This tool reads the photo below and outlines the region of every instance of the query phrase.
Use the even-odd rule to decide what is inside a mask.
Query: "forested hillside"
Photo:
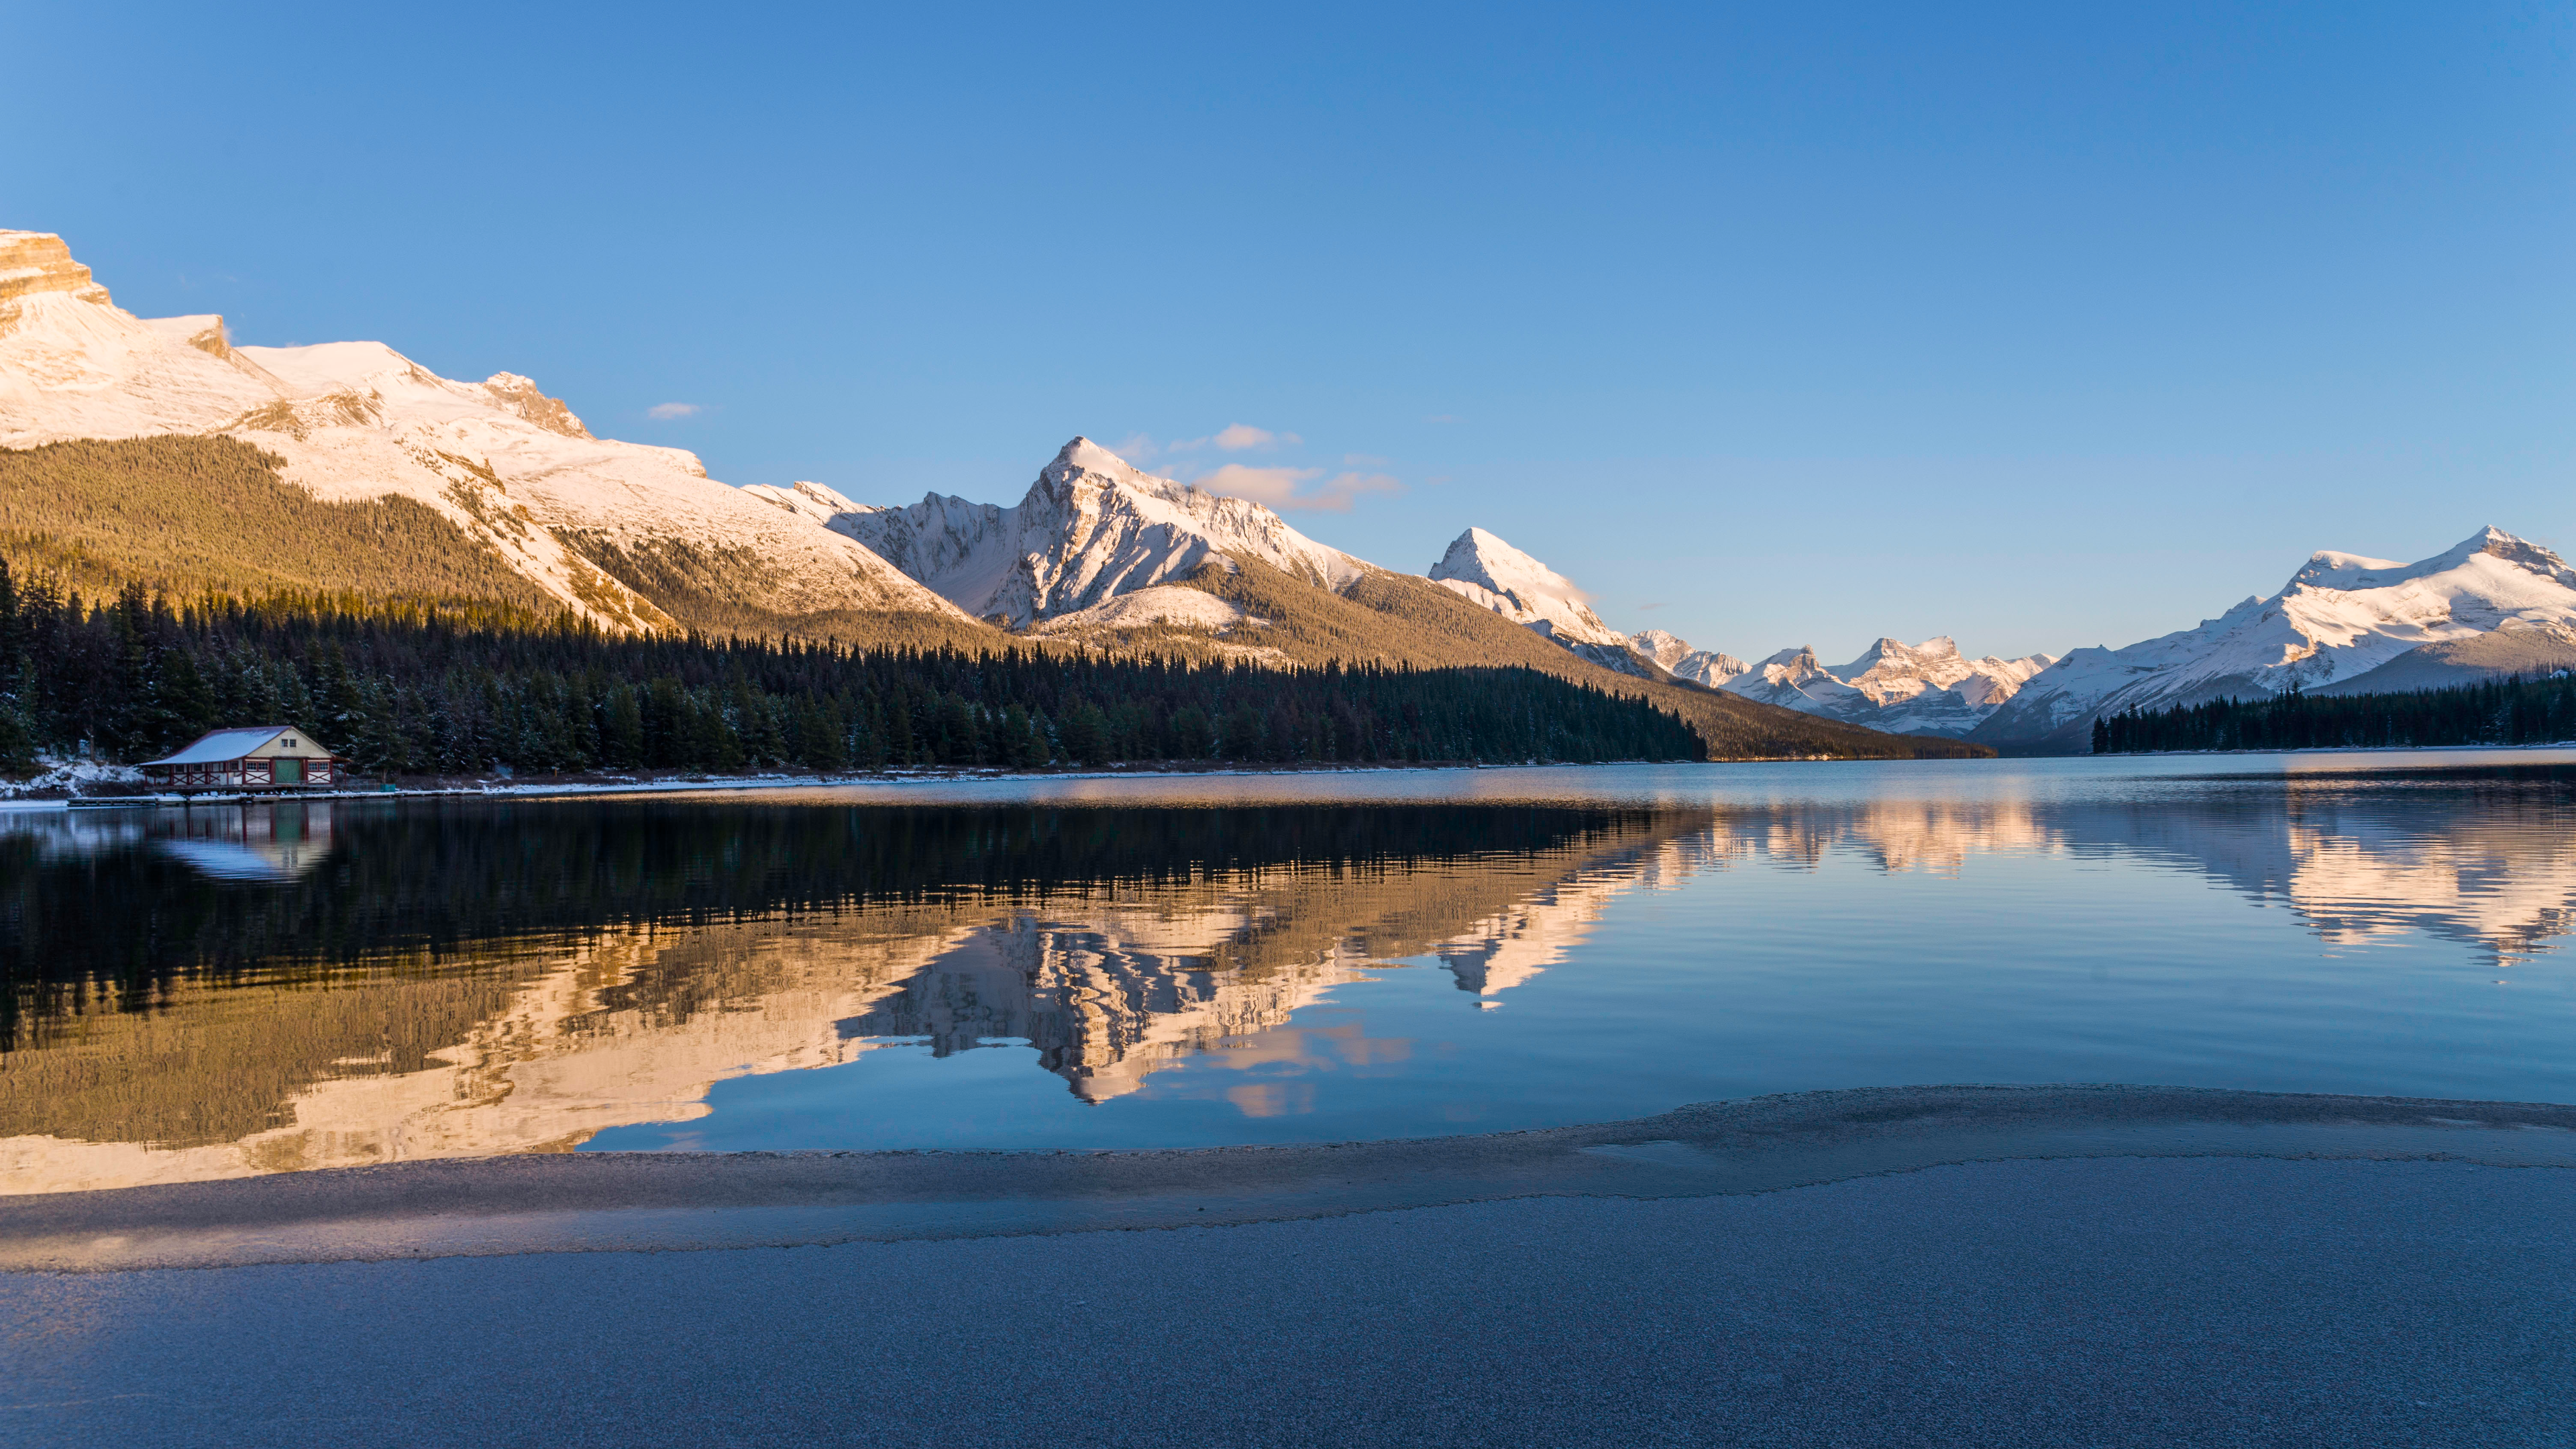
[[[1320,761],[1705,759],[1706,745],[1678,716],[1654,706],[1516,667],[1421,670],[1404,665],[1280,670],[1159,660],[891,649],[853,651],[828,643],[675,637],[613,638],[585,628],[498,628],[458,623],[420,610],[351,611],[219,600],[180,610],[134,586],[93,605],[41,582],[24,586],[0,570],[0,759],[24,774],[38,749],[61,751],[84,741],[114,760],[148,760],[221,723],[295,723],[368,775],[649,768],[711,770],[788,765],[819,770],[934,764],[1017,766],[1138,760]]]
[[[1678,718],[1719,758],[1956,756],[1987,753],[1956,741],[1885,734],[1674,681],[1617,675],[1422,578],[1372,570],[1339,593],[1248,559],[1213,562],[1187,583],[1249,611],[1249,620],[1223,636],[1189,627],[1107,628],[1034,637],[920,611],[760,612],[707,581],[758,574],[747,561],[716,569],[702,550],[668,540],[631,547],[561,528],[576,582],[587,578],[598,614],[627,620],[640,636],[768,639],[781,655],[828,654],[1053,660],[1083,679],[1112,677],[1111,659],[1164,671],[1186,662],[1193,677],[1228,678],[1225,710],[1256,691],[1247,665],[1294,667],[1263,688],[1285,700],[1310,698],[1309,672],[1329,669],[1346,695],[1353,680],[1448,675],[1460,669],[1550,675],[1563,689],[1514,685],[1530,700],[1617,697]],[[257,621],[255,633],[307,615],[494,640],[495,662],[519,647],[502,636],[574,637],[566,606],[523,576],[493,545],[422,502],[397,495],[328,502],[280,476],[278,457],[230,437],[160,437],[0,450],[0,558],[56,608],[128,595],[190,600],[202,623],[219,615]],[[162,733],[123,724],[125,706],[55,704],[0,677],[19,700],[12,716],[21,751],[90,739],[125,756]],[[1325,753],[1395,747],[1340,739],[1272,758],[1416,758],[1445,747],[1426,735],[1390,755]],[[449,769],[501,757],[480,743],[410,749],[400,769]],[[1161,758],[1168,745],[1138,726],[1106,758]],[[1127,686],[1081,684],[1071,690],[1106,713]],[[85,668],[74,648],[45,690],[69,688]],[[396,667],[394,697],[426,699],[436,693]],[[233,722],[260,689],[241,685],[215,716]],[[1519,757],[1600,758],[1572,744],[1519,751]],[[1571,717],[1546,725],[1572,741],[1594,727]],[[1052,703],[1028,702],[1048,715],[1056,749],[1066,722]],[[481,493],[458,492],[498,523],[509,523]],[[218,667],[245,679],[229,644]],[[847,738],[858,762],[869,748],[854,727]],[[447,715],[463,719],[483,708],[458,704]],[[978,695],[943,681],[930,692]],[[882,742],[886,760],[906,758],[892,741]]]
[[[2134,711],[2103,717],[2094,723],[2092,749],[2095,754],[2190,750],[2247,750],[2498,745],[2519,745],[2576,740],[2576,676],[2560,674],[2538,679],[2521,679],[2415,692],[2318,696],[2296,692],[2254,700],[2225,699],[2151,712]]]

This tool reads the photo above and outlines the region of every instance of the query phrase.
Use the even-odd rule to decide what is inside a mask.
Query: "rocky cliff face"
[[[15,309],[10,304],[39,293],[61,294],[76,300],[106,305],[111,303],[108,290],[95,282],[89,268],[74,261],[64,241],[56,234],[0,230],[0,323],[5,323]]]

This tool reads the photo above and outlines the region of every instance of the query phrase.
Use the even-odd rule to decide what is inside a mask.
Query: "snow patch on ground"
[[[1166,625],[1206,629],[1221,633],[1248,624],[1258,627],[1267,622],[1253,617],[1235,604],[1199,589],[1164,584],[1125,594],[1087,608],[1040,621],[1030,632],[1041,635],[1076,634],[1095,629],[1118,629]]]
[[[108,764],[90,759],[64,760],[40,757],[40,773],[29,779],[18,781],[0,781],[0,799],[44,799],[92,792],[104,786],[122,789],[141,786],[145,780],[138,767]]]

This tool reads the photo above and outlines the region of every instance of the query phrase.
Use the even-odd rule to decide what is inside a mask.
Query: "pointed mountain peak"
[[[1848,680],[1881,668],[1916,669],[1929,667],[1937,668],[1960,657],[1954,637],[1932,636],[1919,644],[1909,645],[1891,636],[1882,636],[1852,662],[1831,671],[1838,677]]]
[[[1083,435],[1071,439],[1042,471],[1031,494],[1060,489],[1081,478],[1116,487],[1120,486],[1167,500],[1178,500],[1195,491],[1188,485],[1140,470],[1122,457]]]
[[[1123,458],[1087,437],[1078,435],[1065,444],[1042,474],[1052,480],[1059,480],[1085,473],[1098,474],[1120,482],[1147,477]]]
[[[2471,555],[2483,554],[2523,568],[2533,573],[2571,587],[2576,587],[2576,570],[2571,570],[2563,558],[2552,550],[2489,525],[2460,546]]]
[[[1571,581],[1493,533],[1478,527],[1470,527],[1454,540],[1427,576],[1436,581],[1455,580],[1476,584],[1496,592],[1583,602],[1588,596]]]

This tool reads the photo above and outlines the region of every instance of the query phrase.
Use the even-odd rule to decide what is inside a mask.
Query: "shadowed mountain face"
[[[2234,982],[2265,949],[2311,959],[2424,940],[2479,978],[2541,967],[2576,921],[2576,768],[2541,767],[2188,779],[2107,791],[1968,789],[1833,799],[1762,797],[1654,806],[1609,802],[942,807],[715,800],[301,804],[1,818],[0,1179],[19,1192],[219,1177],[420,1157],[571,1150],[602,1134],[660,1123],[673,1146],[713,1112],[720,1083],[903,1057],[999,1063],[1097,1113],[1172,1098],[1167,1071],[1231,1121],[1296,1114],[1324,1057],[1350,1081],[1434,1082],[1449,1051],[1482,1051],[1486,1075],[1561,1072],[1613,1080],[1648,1067],[1635,1042],[1697,1031],[1795,1063],[1853,991],[1900,991],[1929,944],[1966,940],[1963,971],[2067,952],[2168,972],[2196,961]],[[2128,902],[2179,876],[2283,917],[2228,906],[2169,935],[2117,922]],[[2100,939],[2030,924],[2029,869],[2100,897]],[[1764,935],[1795,938],[1781,998],[1757,1011]],[[1886,1050],[1937,1028],[1881,1006]],[[1356,1012],[1394,992],[1413,1003],[1410,1028]],[[2389,972],[2341,970],[2342,990],[2369,990]]]
[[[2422,645],[2373,669],[2315,691],[2319,695],[2391,693],[2448,688],[2510,678],[2535,679],[2576,669],[2576,630],[2560,623],[2505,629]]]

